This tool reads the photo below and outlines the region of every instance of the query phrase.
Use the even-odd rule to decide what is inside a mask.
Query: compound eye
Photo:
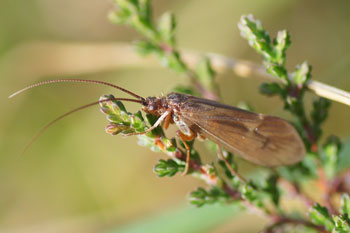
[[[158,104],[153,103],[149,105],[148,109],[151,111],[152,111],[156,110],[158,106],[156,105]]]

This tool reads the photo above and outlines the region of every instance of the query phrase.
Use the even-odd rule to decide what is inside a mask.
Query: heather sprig
[[[255,50],[258,54],[262,55],[264,65],[268,73],[277,78],[278,82],[264,83],[260,86],[260,93],[269,96],[279,96],[284,104],[284,109],[294,115],[292,122],[300,134],[307,149],[307,156],[298,164],[275,169],[266,169],[263,176],[250,178],[246,180],[237,175],[239,171],[237,162],[233,154],[223,150],[222,154],[229,163],[230,169],[223,160],[218,159],[217,163],[212,162],[205,164],[201,161],[201,156],[194,148],[195,140],[189,143],[191,148],[190,174],[206,182],[207,188],[200,187],[189,194],[189,202],[193,205],[200,207],[204,205],[219,203],[228,204],[232,203],[241,204],[247,208],[267,217],[272,222],[262,232],[274,232],[286,229],[291,226],[297,226],[305,232],[349,232],[350,197],[343,193],[342,183],[348,176],[340,176],[339,166],[341,162],[340,157],[342,142],[335,136],[328,137],[322,144],[322,126],[328,116],[330,101],[323,98],[318,98],[314,100],[311,110],[305,108],[304,102],[305,94],[311,75],[311,66],[306,62],[302,62],[292,71],[288,71],[286,67],[287,57],[287,50],[291,45],[291,36],[287,30],[282,30],[278,32],[275,38],[271,38],[260,22],[251,15],[242,16],[238,26],[242,35]],[[131,27],[140,33],[144,39],[135,42],[135,50],[142,55],[155,54],[162,65],[191,80],[191,85],[174,87],[173,91],[219,100],[219,90],[215,77],[215,71],[212,67],[210,59],[205,57],[199,60],[196,69],[190,69],[183,59],[176,43],[176,19],[172,13],[166,12],[155,21],[149,0],[115,0],[116,8],[110,15],[111,22]],[[185,170],[185,149],[182,143],[177,142],[175,138],[167,138],[161,126],[144,135],[139,135],[139,144],[158,152],[163,152],[170,156],[168,160],[160,159],[154,167],[154,171],[158,177],[171,177]],[[101,103],[101,111],[106,114],[109,122],[106,128],[107,133],[114,135],[118,134],[125,135],[135,132],[142,132],[149,128],[158,119],[150,114],[143,116],[141,112],[129,113],[121,102],[114,100],[114,96],[102,96],[111,100]],[[287,195],[292,195],[302,202],[308,214],[297,209],[291,214],[281,206],[281,201]],[[313,197],[305,193],[304,186],[312,181],[318,182],[323,200],[316,202]],[[219,152],[215,144],[209,141],[206,145],[216,156]],[[334,203],[333,198],[342,195],[340,209]]]

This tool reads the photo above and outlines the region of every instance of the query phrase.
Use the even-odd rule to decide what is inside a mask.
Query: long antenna
[[[10,95],[9,98],[11,98],[25,91],[33,88],[36,87],[48,84],[59,83],[66,82],[85,83],[91,83],[100,84],[112,87],[120,90],[140,100],[144,101],[145,99],[142,97],[134,93],[116,85],[107,82],[95,80],[75,79],[57,79],[55,80],[49,80],[40,82],[26,87]]]
[[[101,103],[113,100],[125,101],[134,102],[138,103],[143,104],[143,102],[142,100],[138,100],[126,98],[109,98],[111,99],[106,99],[98,101],[81,106],[70,111],[61,115],[55,119],[46,124],[39,132],[32,137],[32,138],[27,144],[22,152],[23,155],[33,143],[50,127],[60,120],[76,112],[87,108],[95,105]]]

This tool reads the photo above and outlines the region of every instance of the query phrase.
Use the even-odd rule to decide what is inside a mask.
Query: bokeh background
[[[111,137],[103,131],[107,122],[96,106],[73,115],[52,126],[22,157],[21,152],[28,140],[49,120],[77,106],[98,100],[99,95],[113,93],[119,96],[115,91],[101,86],[60,84],[38,88],[11,99],[7,98],[12,92],[34,82],[56,78],[73,78],[96,79],[112,82],[144,96],[166,93],[177,84],[186,84],[187,80],[160,66],[153,60],[145,60],[119,47],[119,43],[129,43],[141,37],[131,29],[110,24],[107,18],[108,12],[113,9],[113,2],[109,0],[0,0],[0,146],[0,232],[22,233],[27,232],[187,232],[257,232],[265,223],[265,219],[252,215],[240,213],[232,207],[209,206],[198,210],[189,206],[186,201],[187,194],[203,183],[191,177],[157,178],[151,170],[158,158],[166,158],[163,154],[152,152],[136,145],[136,138]],[[262,61],[239,35],[237,23],[242,14],[253,13],[273,35],[280,29],[287,29],[291,32],[292,45],[288,51],[288,67],[292,68],[305,60],[313,64],[313,79],[350,91],[350,2],[346,0],[331,1],[313,0],[304,1],[286,0],[275,1],[271,0],[178,0],[166,1],[156,0],[152,3],[156,17],[167,11],[174,12],[178,21],[177,36],[179,47],[204,52],[213,52],[258,63]],[[256,111],[280,116],[291,119],[282,109],[282,104],[278,98],[263,97],[258,93],[259,79],[242,79],[229,72],[217,77],[225,103],[234,105],[243,100],[252,105]],[[325,135],[335,134],[345,138],[350,136],[350,112],[348,106],[334,103],[330,111],[330,116],[325,125]],[[135,110],[140,107],[128,103],[128,110]],[[314,96],[308,93],[307,100],[308,106]]]

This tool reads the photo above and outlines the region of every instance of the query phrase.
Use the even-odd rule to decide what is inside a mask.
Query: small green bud
[[[304,85],[306,82],[311,76],[311,67],[307,62],[303,62],[302,64],[297,66],[296,71],[293,73],[292,78],[293,82],[298,85]]]
[[[286,55],[286,51],[288,47],[289,47],[291,43],[290,38],[290,34],[285,30],[281,30],[283,31],[279,31],[275,40],[274,41],[274,50],[275,56],[274,61],[279,64],[282,65],[286,64],[285,63]]]
[[[105,129],[106,133],[113,135],[116,135],[122,132],[130,129],[130,126],[125,125],[121,124],[117,124],[117,123],[110,122],[106,127]]]
[[[253,15],[249,15],[247,16],[242,16],[238,26],[241,32],[241,35],[248,40],[249,45],[255,49],[258,53],[262,54],[265,60],[270,60],[273,54],[272,51],[270,38],[268,34],[264,29],[260,21],[255,19],[254,19]]]

